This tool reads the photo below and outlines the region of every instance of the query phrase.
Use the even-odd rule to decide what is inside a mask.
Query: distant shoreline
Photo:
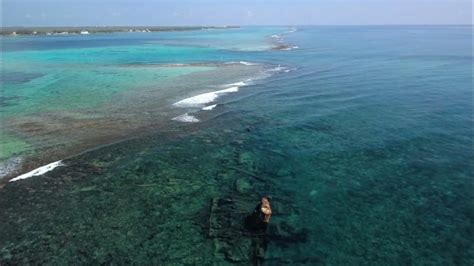
[[[5,36],[28,35],[57,35],[80,34],[86,35],[90,34],[103,33],[126,32],[161,32],[180,31],[203,30],[214,30],[221,29],[240,28],[240,26],[166,26],[133,26],[135,27],[118,26],[102,27],[87,26],[83,27],[1,27],[0,35]]]

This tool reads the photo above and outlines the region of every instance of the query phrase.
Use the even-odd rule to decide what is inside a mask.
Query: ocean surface
[[[472,26],[298,26],[294,27],[262,27],[174,32],[93,34],[89,35],[2,37],[0,168],[0,264],[130,264],[173,264],[358,265],[472,265],[474,261],[474,206],[473,181],[474,165],[472,76],[473,71]],[[241,222],[265,194],[271,198],[273,214],[266,236],[248,236],[241,227]]]

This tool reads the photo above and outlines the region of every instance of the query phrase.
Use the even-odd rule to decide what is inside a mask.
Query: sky
[[[423,25],[472,24],[472,0],[113,0],[1,0],[2,26],[146,26],[213,25],[219,26],[228,25],[406,25]]]

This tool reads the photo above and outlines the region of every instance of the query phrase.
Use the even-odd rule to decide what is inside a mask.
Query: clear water
[[[143,127],[148,127],[155,123],[165,124],[175,110],[165,109],[175,100],[201,92],[212,91],[220,85],[256,76],[259,66],[248,67],[225,64],[241,58],[229,44],[238,40],[246,51],[264,49],[272,46],[267,36],[271,29],[262,28],[257,30],[247,29],[236,29],[192,32],[174,32],[139,34],[127,33],[80,36],[23,36],[16,38],[3,37],[2,64],[2,99],[0,109],[3,117],[1,143],[5,147],[0,155],[0,159],[22,158],[24,169],[29,169],[46,162],[36,157],[48,153],[48,160],[64,158],[81,151],[130,136],[131,131],[144,131]],[[208,38],[211,31],[217,36],[212,40]],[[219,48],[209,47],[210,40]],[[2,168],[8,167],[9,162],[2,164]],[[227,53],[217,50],[227,48]],[[200,34],[202,39],[196,39]]]
[[[121,122],[108,124],[112,130],[130,134],[121,124],[140,129],[146,126],[148,135],[98,149],[64,161],[66,165],[42,176],[6,184],[0,196],[0,235],[0,260],[6,263],[75,263],[250,264],[249,260],[235,258],[249,250],[244,240],[240,250],[229,248],[239,237],[225,242],[208,237],[210,198],[233,198],[245,207],[234,212],[250,212],[260,196],[270,195],[275,209],[271,224],[291,228],[287,234],[269,232],[264,264],[327,264],[331,265],[374,264],[472,265],[474,259],[472,219],[474,215],[472,189],[473,174],[472,105],[472,30],[470,26],[409,27],[298,27],[296,32],[286,33],[290,28],[245,28],[241,30],[144,34],[128,34],[41,38],[7,39],[2,53],[4,74],[2,89],[5,96],[2,107],[7,126],[4,142],[12,146],[9,158],[21,155],[26,143],[40,148],[34,138],[51,140],[47,150],[52,154],[61,154],[61,143],[73,140],[82,148],[90,138],[41,130],[29,134],[17,125],[33,119],[49,124],[63,113],[56,129],[60,133],[70,117],[97,122],[88,124],[89,137],[100,131],[103,121],[120,116]],[[206,112],[191,108],[184,110],[172,106],[173,102],[255,76],[255,72],[271,74],[216,100],[214,109]],[[268,51],[272,34],[282,34],[285,42],[300,47],[290,51]],[[200,123],[181,123],[170,119],[186,110],[199,119]],[[260,66],[225,67],[223,63],[233,61],[257,62]],[[132,122],[146,112],[154,114],[143,122]],[[61,100],[51,101],[59,88],[63,88]],[[159,108],[143,99],[161,99]],[[193,64],[174,68],[162,65],[171,63]],[[107,101],[114,92],[120,95],[120,101]],[[286,67],[272,73],[277,65]]]

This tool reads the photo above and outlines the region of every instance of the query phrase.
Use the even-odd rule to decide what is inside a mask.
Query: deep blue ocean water
[[[3,38],[3,93],[2,110],[8,120],[4,142],[12,147],[5,159],[28,154],[35,158],[44,147],[37,144],[44,139],[51,140],[48,150],[70,141],[87,142],[88,138],[62,134],[61,121],[69,118],[55,113],[71,112],[82,119],[101,118],[119,119],[132,127],[137,117],[155,110],[145,100],[131,103],[131,94],[163,99],[159,127],[146,120],[152,127],[145,136],[83,154],[65,161],[66,166],[42,176],[7,184],[0,198],[2,234],[7,235],[0,242],[2,260],[6,262],[57,262],[128,263],[132,262],[179,263],[247,263],[246,259],[238,260],[240,252],[207,237],[210,198],[233,198],[252,204],[261,196],[269,194],[275,207],[272,223],[279,226],[276,234],[270,234],[264,258],[266,264],[321,264],[325,265],[386,264],[471,265],[474,261],[473,236],[473,193],[472,26],[426,26],[302,27],[248,28],[220,31],[137,34],[109,34],[90,36]],[[221,85],[245,80],[249,84],[205,104],[218,104],[207,112],[194,105],[183,109],[171,106],[173,102],[215,90]],[[96,84],[99,80],[119,94],[127,107],[119,117],[117,109],[106,107],[113,92],[89,93],[85,97],[69,99],[57,91],[59,85],[87,91],[81,84]],[[268,49],[277,42],[273,34],[281,34],[282,42],[299,48],[286,51]],[[200,122],[186,123],[172,120],[174,112],[181,114],[186,111]],[[31,131],[31,116],[38,123],[56,123],[54,129]],[[257,68],[246,72],[244,63],[232,68],[223,68],[226,62],[255,62]],[[50,98],[56,93],[68,100],[65,105],[59,100],[52,109]],[[158,80],[163,89],[149,96]],[[85,74],[70,84],[78,69]],[[190,64],[170,69],[162,64]],[[92,123],[87,130],[93,134],[96,125]],[[165,92],[177,82],[175,92]],[[58,75],[67,75],[68,79],[53,79]],[[138,67],[130,73],[129,64]]]

